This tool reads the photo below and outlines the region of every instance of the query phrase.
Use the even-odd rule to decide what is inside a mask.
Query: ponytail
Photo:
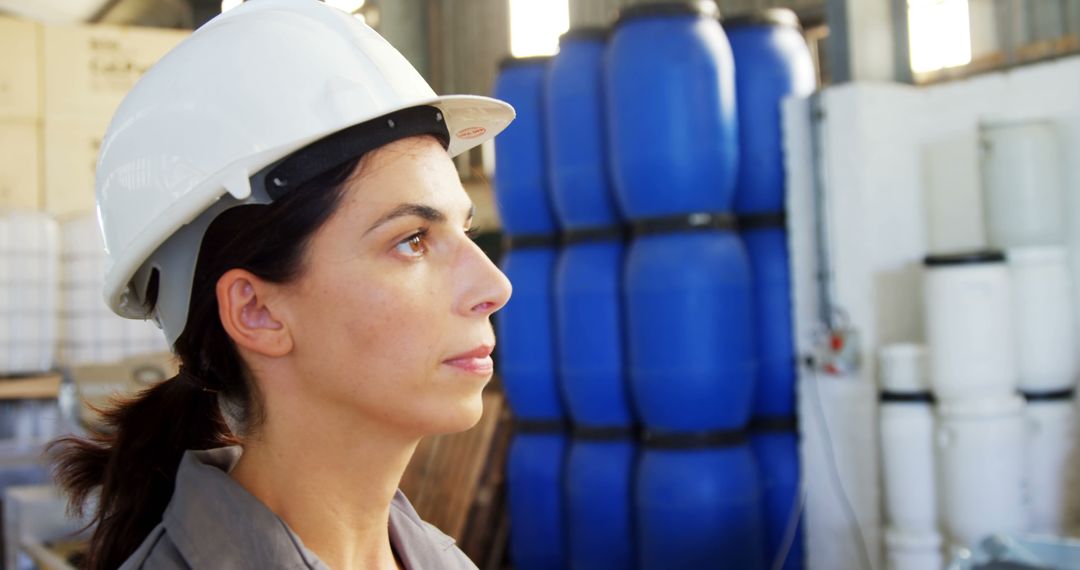
[[[212,448],[239,443],[238,436],[249,433],[260,425],[262,418],[257,389],[220,321],[215,290],[218,279],[229,269],[242,268],[267,281],[286,284],[301,275],[307,242],[337,208],[351,175],[362,161],[357,159],[337,167],[286,194],[270,205],[241,205],[222,212],[210,225],[202,241],[194,275],[187,325],[173,347],[181,363],[180,374],[146,390],[103,413],[103,429],[84,439],[72,436],[56,440],[48,446],[57,483],[69,494],[69,511],[81,517],[87,501],[97,492],[97,505],[90,522],[94,529],[85,566],[88,570],[113,569],[123,564],[159,522],[172,497],[178,465],[185,451]],[[242,433],[231,432],[218,404],[222,400],[228,404],[229,419]]]
[[[103,429],[85,439],[66,437],[53,442],[49,449],[55,456],[55,476],[58,483],[68,491],[73,512],[81,516],[82,507],[96,488],[99,507],[89,523],[95,528],[91,541],[93,545],[85,564],[86,569],[118,568],[159,522],[172,496],[177,469],[182,456],[187,449],[208,449],[236,443],[219,412],[215,393],[197,385],[197,381],[182,370],[179,375],[147,389],[136,396],[103,413]]]

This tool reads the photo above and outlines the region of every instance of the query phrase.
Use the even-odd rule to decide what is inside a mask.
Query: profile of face
[[[289,398],[303,402],[312,421],[383,426],[399,433],[418,436],[464,430],[477,423],[482,412],[481,392],[493,373],[489,354],[495,342],[490,316],[506,304],[512,291],[509,281],[468,236],[474,209],[445,150],[431,137],[415,137],[392,143],[366,156],[347,183],[340,206],[310,240],[300,278],[283,285],[263,284],[264,298],[274,333],[289,335],[286,357],[293,381],[274,380],[283,385],[259,386],[264,399]],[[267,401],[269,414],[275,414],[275,402]]]

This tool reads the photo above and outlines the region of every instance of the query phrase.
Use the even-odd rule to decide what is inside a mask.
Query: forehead
[[[377,219],[387,210],[403,203],[418,203],[436,208],[451,216],[469,208],[470,201],[461,184],[454,164],[442,146],[433,137],[413,137],[391,143],[373,152],[364,158],[346,184],[346,193],[342,205],[345,214],[356,220]]]

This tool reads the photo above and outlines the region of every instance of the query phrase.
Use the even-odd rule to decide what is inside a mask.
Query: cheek
[[[392,367],[397,373],[414,372],[420,367],[430,367],[433,363],[439,331],[439,319],[434,310],[435,300],[430,291],[420,287],[404,285],[402,280],[391,280],[339,293],[350,298],[347,309],[343,307],[336,317],[342,326],[342,339],[348,341],[346,349],[353,352],[347,361],[361,364],[368,368]]]

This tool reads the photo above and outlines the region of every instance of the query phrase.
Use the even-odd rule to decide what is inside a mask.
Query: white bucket
[[[931,388],[927,374],[927,357],[925,345],[910,343],[897,343],[884,346],[879,350],[878,362],[881,390],[887,392],[900,392],[905,393],[928,392]]]
[[[886,531],[885,539],[887,566],[887,570],[940,570],[944,567],[943,552],[943,540],[940,534],[934,531],[921,533],[891,528]]]
[[[937,502],[934,437],[935,417],[926,392],[927,401],[889,401],[896,396],[884,394],[880,409],[881,455],[886,517],[889,525],[909,531],[926,533],[937,532],[939,519]]]
[[[939,404],[939,424],[937,442],[940,471],[942,518],[946,532],[953,543],[971,546],[994,533],[1021,534],[1028,530],[1025,448],[1027,433],[1023,399],[1017,396],[999,399],[944,403]]]
[[[1075,404],[1070,393],[1065,391],[1060,398],[1044,399],[1033,397],[1027,402],[1026,413],[1030,425],[1026,460],[1032,531],[1041,534],[1063,535],[1075,521],[1075,514],[1070,506],[1076,503],[1077,485],[1076,476],[1070,467],[1075,460],[1077,437],[1077,420]]]
[[[1077,347],[1067,249],[1060,246],[1012,248],[1007,253],[1013,299],[1014,320],[1020,390],[1042,392],[1064,390],[1075,386],[1078,369]]]
[[[1001,248],[1035,245],[1060,244],[1064,242],[1064,214],[1063,173],[1058,136],[1053,124],[1048,122],[984,125],[980,128],[982,176],[986,197],[987,221],[991,245]]]
[[[1016,393],[1018,380],[1012,330],[1011,292],[1009,274],[1002,253],[982,252],[977,254],[927,257],[924,283],[925,293],[925,317],[930,355],[930,382],[939,401],[978,398],[1006,398]]]

